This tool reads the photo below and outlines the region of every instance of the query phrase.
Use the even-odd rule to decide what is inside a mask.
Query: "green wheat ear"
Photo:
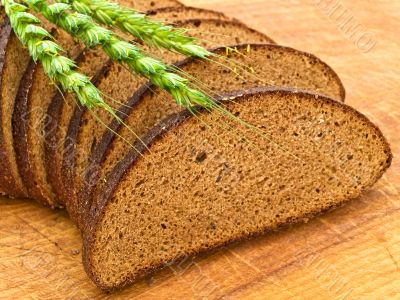
[[[169,71],[169,67],[165,64],[152,58],[145,56],[138,47],[132,44],[121,40],[110,30],[104,28],[96,24],[91,17],[83,14],[70,12],[72,7],[68,4],[64,3],[56,3],[51,5],[47,5],[44,0],[24,0],[29,6],[41,14],[52,23],[57,25],[73,36],[77,38],[89,47],[101,46],[106,54],[113,60],[118,62],[126,66],[133,72],[149,79],[157,86],[171,94],[178,105],[185,107],[191,107],[197,105],[204,107],[214,107],[214,101],[207,96],[201,91],[191,88],[189,80]]]
[[[2,3],[5,8],[6,13],[9,17],[11,25],[16,35],[24,46],[27,48],[33,60],[41,62],[44,71],[55,85],[60,85],[64,91],[75,93],[81,105],[89,108],[100,107],[117,117],[111,107],[103,101],[100,91],[92,84],[87,76],[73,70],[76,66],[75,62],[68,58],[59,54],[65,50],[53,41],[54,40],[50,33],[40,26],[40,20],[33,15],[27,12],[28,8],[23,5],[10,0],[2,0]]]
[[[116,3],[105,0],[60,0],[71,5],[73,9],[80,13],[88,15],[92,17],[98,22],[102,24],[115,27],[126,33],[130,34],[149,45],[177,52],[186,56],[191,56],[201,58],[205,58],[212,55],[209,51],[196,44],[196,38],[185,35],[186,29],[177,29],[169,25],[149,19],[146,15],[125,7],[123,7]]]

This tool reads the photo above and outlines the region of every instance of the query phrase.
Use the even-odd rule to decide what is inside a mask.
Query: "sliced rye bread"
[[[44,122],[46,118],[47,107],[58,90],[50,81],[43,69],[42,65],[31,60],[29,65],[24,74],[18,89],[15,101],[15,105],[12,117],[14,147],[19,173],[26,187],[27,191],[28,197],[36,200],[46,205],[53,207],[57,205],[54,195],[50,187],[46,185],[45,168],[44,164],[40,164],[39,161],[45,161],[40,159],[44,154]],[[74,60],[78,58],[82,49],[80,45],[66,33],[62,31],[56,31],[54,27],[52,34],[56,39],[58,44],[66,51],[66,55]]]
[[[76,100],[75,96],[71,94],[65,95],[61,93],[57,93],[53,98],[49,106],[47,111],[44,129],[45,134],[44,155],[44,162],[46,169],[47,184],[49,184],[56,197],[58,203],[65,206],[65,199],[64,188],[62,178],[62,167],[64,150],[71,145],[66,138],[69,124],[71,118],[74,114],[79,114],[81,110],[76,110]],[[86,49],[82,54],[83,56],[80,60],[80,65],[83,72],[86,68],[89,75],[93,76],[92,83],[97,86],[100,80],[109,70],[111,66],[111,61],[107,60],[101,67],[102,62],[99,58],[103,55],[102,51],[98,52],[94,50]],[[99,64],[101,66],[97,71],[90,74],[92,67]]]
[[[57,94],[52,101],[47,112],[48,117],[45,123],[45,130],[46,142],[44,151],[46,160],[45,161],[47,182],[43,181],[45,185],[53,188],[57,201],[64,205],[67,197],[64,191],[62,176],[62,163],[64,152],[64,148],[68,149],[71,145],[66,135],[74,135],[74,132],[67,133],[71,118],[80,119],[84,111],[75,105],[75,98],[69,95],[65,101],[61,94]],[[150,1],[146,0],[140,1],[125,0],[127,1],[119,1],[120,4],[127,7],[132,7],[139,11],[145,11],[157,8],[182,6],[181,2],[172,0]],[[109,61],[102,69],[98,70],[93,81],[98,84],[102,78],[110,72],[111,65]],[[89,68],[91,63],[93,52],[88,52],[85,58]]]
[[[181,258],[194,255],[304,220],[358,197],[378,180],[389,166],[392,158],[390,147],[379,129],[363,115],[347,105],[332,99],[303,91],[261,88],[248,92],[240,92],[238,97],[226,97],[235,101],[225,102],[225,107],[259,130],[249,130],[224,118],[236,131],[228,130],[217,125],[221,120],[220,114],[201,111],[197,113],[202,122],[186,111],[170,116],[149,132],[144,139],[149,151],[139,142],[136,146],[140,153],[132,150],[112,171],[102,192],[87,216],[87,225],[83,231],[84,245],[83,257],[85,268],[91,279],[104,291],[120,288]],[[246,137],[252,144],[244,142]]]
[[[167,7],[151,10],[146,13],[148,17],[157,21],[160,21],[168,23],[172,23],[177,21],[181,21],[191,19],[209,19],[228,20],[232,19],[223,14],[223,13],[205,9],[185,6],[186,7],[181,7]]]
[[[66,150],[63,157],[63,165],[61,173],[63,177],[62,181],[64,186],[63,192],[66,206],[70,212],[72,218],[76,221],[77,203],[76,191],[79,191],[83,184],[88,160],[92,151],[101,137],[106,124],[111,123],[111,116],[102,110],[95,110],[92,114],[88,111],[77,107],[75,113],[70,122],[66,139]],[[120,108],[122,103],[126,105],[139,87],[147,81],[140,77],[132,74],[124,68],[115,63],[107,74],[99,82],[99,89],[111,98],[116,99],[120,103],[113,103],[116,109]],[[235,37],[230,37],[223,36],[221,41],[221,35],[213,35],[203,46],[232,44],[238,37],[244,42],[256,41],[265,42],[273,42],[270,38],[233,21],[206,20],[200,23],[198,28],[200,31],[212,31],[219,30],[223,28],[235,33]],[[177,60],[180,56],[176,54],[165,52],[158,54],[164,59],[171,63]],[[188,21],[184,24],[197,26],[198,20]],[[198,30],[190,33],[195,37],[199,34]],[[98,117],[94,117],[93,113]],[[124,118],[123,114],[120,118]],[[103,124],[98,120],[102,120]]]
[[[324,94],[344,102],[345,93],[342,83],[336,74],[330,67],[313,55],[283,46],[266,44],[253,44],[232,46],[236,51],[229,54],[230,64],[226,60],[226,48],[216,48],[213,53],[221,56],[220,59],[215,58],[219,64],[210,61],[186,60],[178,64],[181,70],[205,84],[209,90],[215,93],[224,93],[240,89],[246,89],[260,85],[301,88]],[[92,153],[85,174],[85,179],[81,187],[78,203],[80,219],[78,225],[83,223],[86,217],[85,213],[91,205],[91,200],[98,198],[108,175],[130,149],[137,139],[126,127],[122,127],[115,121],[107,127],[112,130],[103,129],[103,134],[97,146]],[[133,109],[124,109],[126,125],[138,135],[142,136],[165,117],[172,113],[182,110],[182,108],[175,104],[170,96],[153,86],[143,86],[136,94],[127,105]],[[233,71],[234,67],[245,65],[256,73]],[[226,69],[220,65],[225,63]],[[113,133],[118,131],[118,137]]]
[[[27,197],[26,189],[19,174],[13,146],[12,125],[12,114],[14,107],[15,99],[20,81],[30,61],[28,50],[23,48],[20,42],[13,32],[8,18],[4,14],[4,10],[1,6],[0,10],[4,20],[0,26],[0,192],[11,197]]]

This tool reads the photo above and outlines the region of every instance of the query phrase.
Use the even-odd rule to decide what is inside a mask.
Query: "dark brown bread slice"
[[[206,85],[211,91],[224,93],[242,88],[247,89],[259,85],[270,85],[291,87],[307,89],[330,96],[343,102],[345,94],[342,83],[334,71],[327,65],[313,55],[283,46],[264,44],[231,46],[237,50],[230,54],[231,64],[226,61],[226,48],[221,48],[214,50],[214,54],[221,55],[220,59],[215,58],[220,64],[214,62],[194,60],[187,60],[179,64],[180,68],[189,75],[195,77]],[[127,128],[119,128],[118,122],[114,122],[108,126],[113,130],[105,130],[97,148],[93,151],[86,174],[86,178],[79,197],[81,217],[85,218],[85,208],[91,204],[90,199],[98,197],[97,193],[101,191],[108,174],[137,140]],[[126,108],[125,113],[130,115],[125,119],[126,124],[139,136],[143,135],[165,117],[170,114],[182,110],[173,101],[170,96],[152,86],[141,88],[129,104],[133,109],[129,112]],[[253,72],[246,72],[234,71],[235,67],[245,65]],[[115,131],[128,143],[119,138],[115,138]],[[219,65],[224,63],[226,67]]]
[[[52,187],[56,197],[62,204],[65,204],[67,196],[64,188],[62,176],[62,164],[64,152],[64,148],[68,150],[71,145],[67,136],[76,135],[76,128],[71,128],[68,134],[69,125],[71,118],[78,120],[75,124],[79,125],[81,117],[84,109],[76,107],[74,97],[68,96],[65,102],[59,93],[53,100],[48,108],[45,132],[46,142],[44,151],[46,160],[47,183],[44,184]],[[137,10],[144,11],[151,9],[162,7],[181,6],[180,2],[172,0],[150,1],[146,0],[140,1],[125,0],[118,3],[127,7],[132,7]],[[111,65],[107,64],[95,77],[98,85],[102,77],[107,75],[110,71]],[[90,67],[91,57],[92,53],[88,53],[89,57],[86,60]]]
[[[205,9],[193,7],[166,7],[153,10],[147,12],[146,14],[151,18],[155,20],[170,23],[191,19],[209,19],[228,20],[232,19],[223,14],[223,13]]]
[[[65,199],[64,188],[62,180],[62,169],[63,155],[65,148],[69,145],[66,139],[68,126],[72,116],[81,111],[75,110],[76,106],[76,98],[72,94],[64,95],[58,92],[53,98],[49,106],[47,111],[44,129],[45,140],[44,147],[44,157],[48,184],[49,184],[55,194],[57,200],[60,204],[65,205]],[[86,49],[81,60],[81,71],[88,69],[88,74],[93,76],[92,83],[97,86],[101,78],[109,71],[111,64],[109,60],[96,72],[90,70],[94,66],[102,63],[101,57],[105,54],[96,51]]]
[[[23,48],[19,41],[12,31],[8,18],[4,16],[4,9],[0,8],[4,20],[0,26],[0,189],[1,193],[13,197],[26,197],[27,195],[25,187],[21,179],[19,174],[13,146],[12,127],[12,112],[14,108],[15,98],[20,81],[29,63],[29,55],[27,50]]]
[[[73,219],[77,221],[77,201],[76,192],[80,190],[84,183],[84,178],[88,164],[88,159],[92,151],[103,134],[105,125],[111,123],[111,116],[99,110],[94,111],[98,118],[95,117],[87,111],[77,108],[74,116],[71,120],[66,139],[68,143],[67,149],[64,153],[63,162],[63,169],[61,173],[63,175],[64,191],[66,201],[66,205]],[[203,46],[232,44],[238,37],[245,42],[256,41],[267,42],[271,42],[271,39],[236,22],[226,21],[205,20],[198,24],[198,20],[190,20],[184,23],[188,25],[198,26],[199,31],[194,31],[192,36],[198,36],[199,32],[224,30],[225,29],[235,33],[235,37],[230,36],[212,35]],[[142,78],[132,74],[128,71],[117,64],[114,64],[106,75],[103,80],[100,80],[99,87],[106,95],[123,103],[126,105],[139,87],[147,81]],[[163,51],[159,55],[169,62],[176,61],[180,56]],[[120,109],[125,111],[125,105]],[[124,118],[123,113],[120,117]],[[99,122],[98,117],[103,123]],[[120,107],[119,103],[116,109]]]
[[[47,182],[44,155],[44,130],[47,108],[50,104],[52,99],[57,92],[57,88],[51,83],[48,77],[44,72],[42,65],[32,61],[25,72],[20,84],[16,99],[12,122],[13,122],[13,138],[19,173],[27,189],[29,197],[47,205],[54,207],[58,205],[55,195]],[[84,48],[66,33],[62,31],[57,31],[53,30],[53,35],[57,40],[58,44],[66,51],[66,55],[79,63],[83,58],[82,52]]]
[[[200,112],[201,119],[210,129],[187,111],[173,115],[149,132],[144,140],[150,151],[138,142],[140,154],[132,150],[113,170],[100,197],[88,215],[87,226],[84,232],[84,262],[86,270],[92,280],[102,289],[109,290],[122,287],[170,263],[188,255],[193,255],[278,228],[284,225],[297,222],[338,206],[357,197],[376,182],[390,165],[392,156],[389,146],[380,130],[363,115],[347,105],[326,97],[301,91],[263,88],[244,93],[225,104],[228,109],[260,130],[246,130],[236,123],[227,122],[254,144],[247,144],[240,136],[217,125],[221,120],[221,114]]]

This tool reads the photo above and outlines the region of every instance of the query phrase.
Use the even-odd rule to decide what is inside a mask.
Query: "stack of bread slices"
[[[64,33],[46,24],[82,71],[91,76],[95,85],[109,97],[119,100],[111,103],[127,126],[122,125],[100,110],[90,111],[78,105],[74,95],[61,95],[49,81],[40,65],[34,63],[13,33],[4,11],[0,12],[0,191],[5,196],[34,199],[53,208],[65,207],[81,232],[84,243],[83,260],[88,275],[101,289],[110,290],[122,287],[179,259],[303,220],[356,198],[378,180],[391,163],[391,151],[380,130],[363,115],[344,103],[345,93],[341,81],[332,69],[314,55],[276,44],[272,39],[220,13],[185,6],[173,0],[124,0],[123,5],[147,12],[150,17],[163,20],[190,29],[189,34],[198,38],[201,44],[217,54],[212,60],[184,59],[178,55],[147,48],[169,63],[174,63],[188,76],[201,83],[229,113],[197,109],[193,112],[182,110],[168,94],[109,60],[100,49],[86,49]]]

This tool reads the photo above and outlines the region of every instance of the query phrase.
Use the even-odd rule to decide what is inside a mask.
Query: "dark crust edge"
[[[171,1],[175,3],[174,6],[165,6],[168,7],[185,7],[184,3],[180,2],[182,1],[177,0],[173,0]],[[161,6],[160,8],[162,8]]]
[[[101,167],[101,165],[105,160],[108,154],[110,145],[115,141],[116,135],[112,132],[117,132],[121,126],[115,119],[108,125],[112,130],[107,130],[99,140],[89,159],[91,163],[88,167],[85,180],[84,182],[88,183],[93,181]],[[229,46],[233,48],[235,47],[240,50],[248,47],[248,45],[253,48],[266,48],[264,47],[280,49],[301,55],[303,55],[325,66],[330,72],[330,74],[339,86],[340,90],[340,98],[339,100],[344,102],[345,98],[345,89],[337,73],[326,63],[314,55],[309,53],[285,46],[273,44],[259,43],[250,43],[248,44],[244,44]],[[118,110],[124,113],[119,116],[124,120],[130,113],[141,101],[145,96],[153,91],[155,87],[152,83],[146,83],[135,92],[128,102],[126,107],[125,105]],[[89,210],[91,203],[90,197],[95,188],[94,184],[84,186],[80,192],[80,198],[83,199],[82,203],[84,207],[80,209],[85,212]],[[196,62],[197,60],[192,58],[188,58],[174,64],[175,66],[180,67],[186,66]],[[210,51],[214,53],[224,52],[227,47],[218,47],[211,50]]]
[[[25,71],[21,80],[16,96],[14,109],[12,115],[13,141],[17,164],[20,176],[25,185],[29,197],[38,201],[46,206],[53,206],[53,203],[48,202],[40,193],[34,182],[35,175],[30,165],[29,155],[28,136],[29,116],[30,112],[28,106],[28,100],[34,77],[38,69],[36,63],[31,59],[26,70]]]
[[[45,149],[46,171],[48,180],[56,196],[58,201],[61,204],[65,205],[64,200],[63,187],[61,179],[60,169],[58,166],[59,156],[57,150],[60,146],[58,138],[58,135],[60,123],[59,121],[61,117],[62,111],[65,104],[64,101],[64,97],[62,93],[58,92],[53,98],[48,108],[46,116],[45,129]]]
[[[3,21],[0,25],[0,85],[2,84],[3,76],[3,66],[4,68],[6,50],[8,43],[9,37],[11,30],[9,22],[5,14],[4,8],[0,8],[0,12],[4,17]],[[4,169],[3,163],[3,159],[2,140],[4,139],[1,130],[0,132],[0,170]],[[6,195],[7,193],[3,179],[4,174],[0,171],[0,195]],[[1,106],[0,108],[0,123],[1,121]]]
[[[221,12],[207,9],[203,8],[188,6],[172,6],[168,7],[163,7],[156,9],[152,9],[147,11],[146,14],[148,17],[157,17],[157,14],[166,12],[169,13],[175,13],[173,12],[180,13],[186,10],[190,10],[199,12],[212,14],[215,18],[223,20],[234,20],[239,22],[238,20],[234,18],[230,18],[230,17]]]
[[[28,197],[24,186],[19,186],[18,182],[14,176],[13,172],[11,171],[11,167],[8,155],[8,151],[4,149],[3,142],[5,138],[1,129],[0,132],[0,185],[1,193],[7,196],[12,197]],[[6,56],[11,54],[7,52],[7,48],[9,44],[10,39],[13,34],[9,19],[6,15],[0,28],[0,86],[8,83],[3,82],[4,78],[4,69],[6,62]],[[0,104],[0,124],[2,123],[2,119],[3,111]]]
[[[107,183],[99,200],[92,208],[86,217],[87,224],[82,233],[83,239],[83,262],[85,270],[93,282],[102,290],[108,292],[126,287],[137,280],[153,273],[167,266],[171,262],[167,261],[155,266],[150,266],[137,276],[132,277],[117,285],[107,286],[93,273],[91,268],[90,253],[97,226],[104,214],[108,201],[117,188],[119,183],[122,179],[142,156],[135,151],[131,151],[125,157],[114,169],[108,178]],[[364,115],[353,108],[345,104],[322,95],[313,94],[307,91],[292,89],[288,88],[284,89],[262,87],[253,89],[246,91],[242,91],[228,94],[223,97],[240,97],[235,100],[247,100],[247,96],[276,93],[280,93],[286,95],[292,94],[301,95],[308,97],[314,101],[321,101],[337,107],[361,119],[374,130],[375,130],[384,148],[384,151],[387,155],[386,163],[381,170],[370,182],[361,189],[360,194],[364,193],[368,189],[378,180],[382,177],[386,170],[390,167],[393,156],[388,142],[379,128]],[[270,228],[266,227],[262,229],[222,243],[213,247],[203,248],[190,254],[191,256],[212,251],[219,247],[221,247],[272,231],[288,225],[293,224],[305,218],[310,218],[337,207],[353,199],[359,197],[353,195],[337,204],[323,209],[320,209],[278,224],[276,228]],[[191,116],[191,112],[185,111],[168,117],[158,125],[151,129],[143,140],[145,144],[149,147],[162,138],[165,133],[178,126]],[[142,154],[147,150],[142,144],[138,142],[137,147]],[[177,257],[171,261],[178,261],[181,257]]]

